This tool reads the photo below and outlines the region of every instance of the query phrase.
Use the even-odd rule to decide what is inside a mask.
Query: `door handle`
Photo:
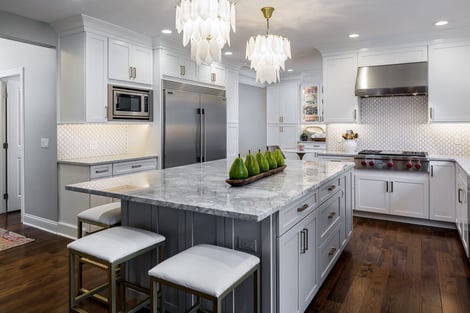
[[[136,67],[133,67],[133,78],[136,79]]]
[[[308,230],[309,229],[305,228],[303,230],[305,234],[304,247],[304,254],[308,249]]]
[[[393,185],[394,185],[392,180],[391,183],[391,191],[393,194]]]
[[[463,202],[461,195],[462,191],[463,193],[463,189],[459,188],[458,191],[458,201],[459,203],[463,203]]]
[[[301,230],[300,233],[300,254],[304,254],[305,252],[305,235],[304,230]]]
[[[389,192],[388,181],[385,181],[386,190],[387,194]]]
[[[433,171],[433,165],[431,165],[431,177],[433,177],[434,176]]]
[[[133,71],[132,67],[129,67],[129,78],[133,78]]]
[[[206,125],[205,110],[206,109],[202,108],[203,126],[203,137],[204,135],[203,141],[204,139],[203,145],[204,151],[203,158],[203,162],[205,162],[207,157],[207,146],[206,142],[207,140]]]

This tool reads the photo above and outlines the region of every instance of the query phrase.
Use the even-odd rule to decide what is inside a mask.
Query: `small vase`
[[[355,153],[356,151],[357,145],[357,141],[355,140],[345,140],[343,144],[344,151],[348,153]]]

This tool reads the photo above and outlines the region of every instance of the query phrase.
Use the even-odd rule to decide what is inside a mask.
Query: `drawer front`
[[[341,188],[342,188],[341,180],[341,176],[339,176],[322,184],[319,189],[319,200],[321,204],[324,201]]]
[[[303,197],[287,208],[281,209],[279,212],[279,236],[284,233],[297,223],[304,217],[317,207],[318,199],[318,191],[316,190],[309,195]]]
[[[340,235],[339,228],[336,228],[330,235],[324,243],[324,244],[320,246],[319,251],[319,267],[320,279],[323,280],[326,276],[331,268],[334,264],[334,261],[339,253],[341,252],[340,247]]]
[[[319,207],[318,212],[317,222],[318,228],[318,237],[321,243],[325,237],[330,229],[340,220],[341,210],[340,211],[341,205],[342,193],[343,192],[339,191]]]
[[[104,165],[99,165],[91,166],[90,169],[90,179],[94,179],[108,177],[112,176],[112,165],[110,164],[102,164]]]
[[[147,159],[132,161],[125,162],[121,162],[113,164],[113,175],[119,175],[131,173],[148,170],[156,169],[156,160],[157,159],[153,158],[151,159]]]

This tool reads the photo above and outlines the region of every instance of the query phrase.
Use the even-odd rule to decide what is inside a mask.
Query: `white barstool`
[[[158,248],[159,261],[163,258],[163,244],[166,238],[159,234],[146,230],[124,226],[117,226],[97,232],[71,242],[67,247],[69,251],[69,277],[70,281],[69,306],[71,312],[87,312],[82,309],[77,307],[78,303],[86,299],[91,297],[108,305],[108,312],[117,313],[117,283],[119,282],[123,286],[121,295],[122,309],[125,313],[125,287],[130,288],[149,295],[128,312],[135,312],[149,303],[150,301],[149,297],[150,293],[149,289],[138,286],[125,280],[124,276],[123,263],[147,252]],[[76,264],[76,259],[83,260],[91,260],[90,264],[106,270],[108,279],[106,283],[92,289],[86,289],[81,287],[77,290],[75,266]],[[108,294],[107,298],[103,297],[97,293],[105,289],[108,286]],[[79,279],[80,283],[82,279],[82,273],[78,271]],[[115,270],[120,266],[120,271]]]
[[[200,305],[200,297],[207,299],[213,302],[213,312],[217,313],[221,312],[221,303],[223,298],[227,295],[249,276],[253,274],[254,313],[260,312],[260,287],[259,258],[250,254],[218,246],[204,244],[195,246],[181,252],[164,261],[153,268],[148,273],[151,279],[151,292],[152,312],[165,312],[163,303],[164,301],[163,286],[168,286],[193,294],[197,296],[197,301],[195,305],[188,310],[188,312],[196,312]],[[161,295],[157,302],[157,293],[161,290]],[[157,289],[157,284],[160,284],[160,290]]]
[[[83,235],[83,223],[95,225],[103,228],[104,229],[119,225],[120,225],[121,221],[121,202],[112,202],[110,203],[90,208],[81,212],[77,216],[77,238],[81,238]]]

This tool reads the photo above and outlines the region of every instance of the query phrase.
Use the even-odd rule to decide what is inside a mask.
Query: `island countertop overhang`
[[[242,187],[232,187],[225,182],[230,164],[227,160],[213,161],[166,169],[149,171],[95,180],[66,186],[67,190],[121,199],[122,200],[191,211],[225,217],[254,221],[258,222],[275,213],[295,201],[312,192],[324,182],[353,168],[353,163],[347,162],[307,161],[287,160],[287,168],[282,172]]]

